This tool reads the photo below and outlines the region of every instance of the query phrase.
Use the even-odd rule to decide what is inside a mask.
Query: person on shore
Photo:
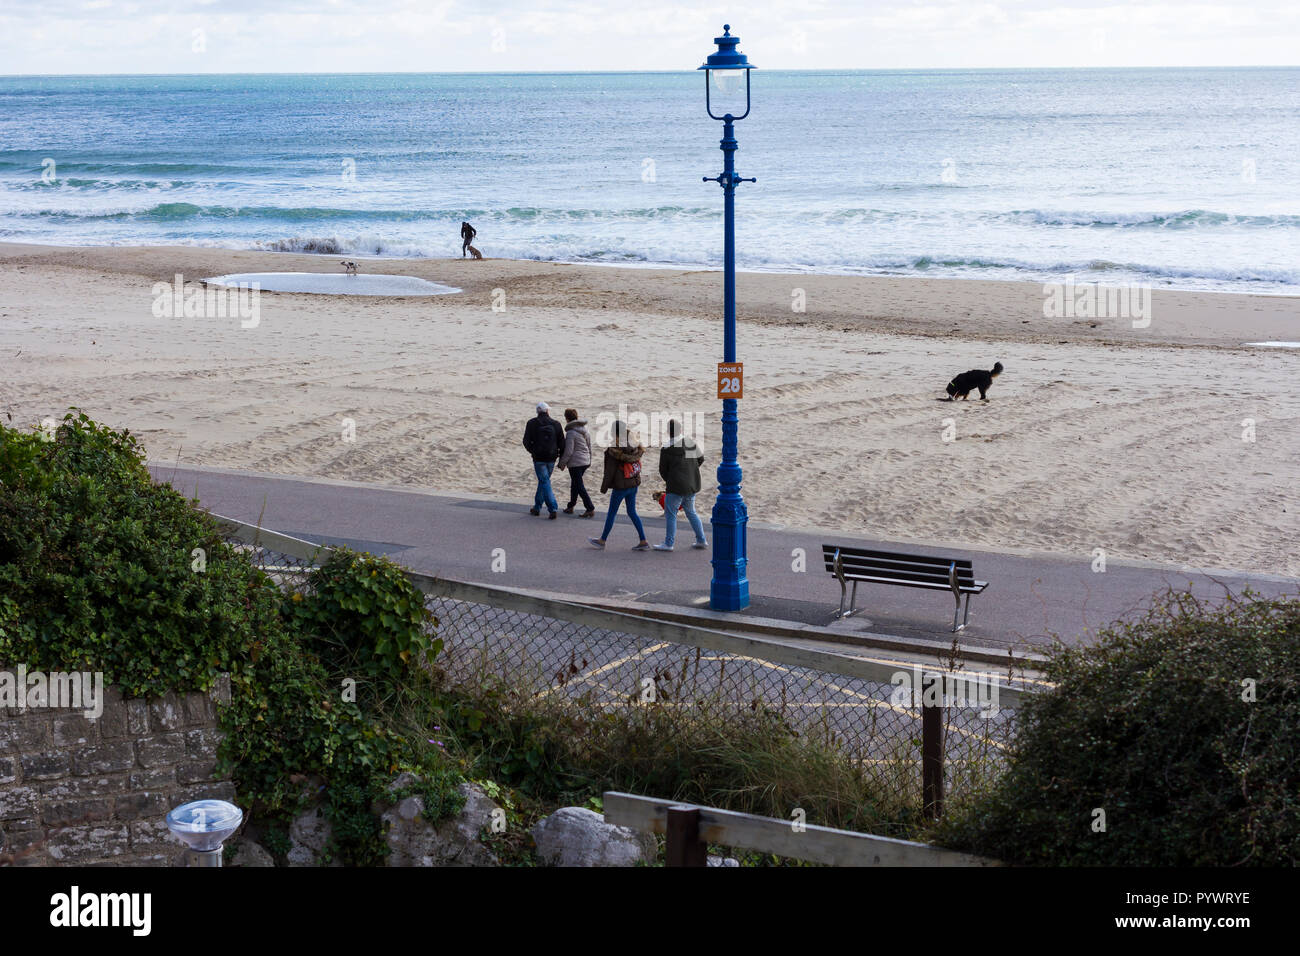
[[[565,444],[565,436],[560,424],[549,416],[549,406],[544,402],[539,402],[536,407],[537,415],[527,423],[522,443],[532,457],[537,481],[534,506],[530,510],[530,515],[539,516],[543,504],[547,507],[551,521],[557,518],[558,506],[550,482],[552,472]]]
[[[590,543],[595,547],[603,549],[620,507],[625,504],[628,515],[637,530],[640,540],[633,550],[644,551],[651,550],[643,526],[635,507],[637,491],[640,484],[641,459],[645,450],[639,445],[632,445],[625,422],[615,422],[613,428],[614,445],[605,450],[601,493],[612,490],[610,504],[602,534],[599,538],[589,538]]]
[[[685,513],[695,536],[694,549],[706,548],[707,544],[701,520],[695,511],[695,498],[701,487],[700,471],[704,458],[694,439],[681,433],[681,423],[674,419],[668,422],[669,443],[660,450],[659,473],[667,485],[663,504],[665,509],[666,531],[664,543],[653,545],[656,551],[674,551],[677,526],[677,513],[680,507]]]
[[[558,469],[568,469],[571,483],[570,501],[564,510],[565,514],[573,514],[577,500],[580,496],[587,510],[580,517],[591,518],[595,513],[594,505],[584,484],[583,477],[591,463],[591,442],[585,419],[580,419],[576,410],[570,407],[564,413],[566,421],[564,450],[558,462]]]
[[[477,234],[477,230],[470,224],[466,221],[462,221],[460,232],[463,241],[462,248],[462,257],[465,257],[473,240]]]

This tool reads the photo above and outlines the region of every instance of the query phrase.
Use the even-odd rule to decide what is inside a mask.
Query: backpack
[[[535,455],[543,459],[549,459],[558,457],[561,451],[562,437],[557,443],[557,424],[552,419],[540,424],[536,438]]]
[[[641,461],[635,461],[633,462],[626,462],[622,463],[622,471],[624,479],[630,479],[639,476],[641,472]]]

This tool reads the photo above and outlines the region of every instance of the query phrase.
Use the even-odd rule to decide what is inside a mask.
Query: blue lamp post
[[[702,179],[718,182],[724,191],[724,363],[736,363],[735,264],[734,216],[735,187],[742,181],[756,182],[739,177],[734,170],[734,153],[739,147],[734,135],[734,122],[747,117],[750,107],[750,71],[754,68],[737,48],[740,38],[731,36],[726,24],[723,36],[715,38],[717,49],[699,69],[706,71],[706,111],[710,118],[723,122],[723,137],[720,144],[724,159],[724,170],[719,176]],[[746,547],[747,510],[740,490],[743,473],[738,463],[738,399],[723,397],[722,458],[717,471],[719,493],[712,511],[713,547],[710,605],[714,610],[737,611],[749,606]],[[723,112],[718,116],[714,111],[715,100]],[[740,96],[743,81],[743,101]]]

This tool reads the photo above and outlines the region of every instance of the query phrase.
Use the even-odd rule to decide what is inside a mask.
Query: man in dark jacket
[[[665,543],[654,545],[656,551],[673,551],[675,542],[678,509],[684,510],[696,538],[692,548],[702,549],[707,547],[702,522],[695,510],[695,497],[701,487],[700,469],[704,459],[701,450],[692,438],[681,434],[681,423],[670,419],[668,426],[670,442],[660,451],[659,472],[666,484],[664,503],[666,523]]]
[[[565,442],[564,431],[559,422],[549,417],[549,406],[544,402],[539,402],[536,407],[537,415],[527,423],[523,440],[523,444],[532,457],[538,482],[534,506],[529,512],[538,517],[544,503],[549,510],[549,518],[553,520],[557,517],[558,505],[551,486],[550,479],[556,462],[563,450]]]

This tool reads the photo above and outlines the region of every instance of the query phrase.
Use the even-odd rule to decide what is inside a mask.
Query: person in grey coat
[[[707,545],[702,523],[695,509],[695,498],[701,487],[700,469],[704,460],[702,452],[692,437],[683,435],[680,422],[674,419],[668,422],[669,442],[661,451],[659,461],[659,472],[666,484],[664,502],[666,525],[666,534],[664,543],[654,545],[654,549],[660,551],[674,551],[678,509],[684,510],[695,536],[694,549],[705,549]]]
[[[558,469],[568,469],[571,482],[571,490],[570,501],[564,510],[565,514],[573,514],[577,500],[580,496],[587,510],[580,517],[589,518],[594,517],[595,509],[584,483],[583,477],[591,464],[591,439],[584,419],[580,419],[576,410],[568,407],[564,413],[566,421],[564,450],[558,462]]]

